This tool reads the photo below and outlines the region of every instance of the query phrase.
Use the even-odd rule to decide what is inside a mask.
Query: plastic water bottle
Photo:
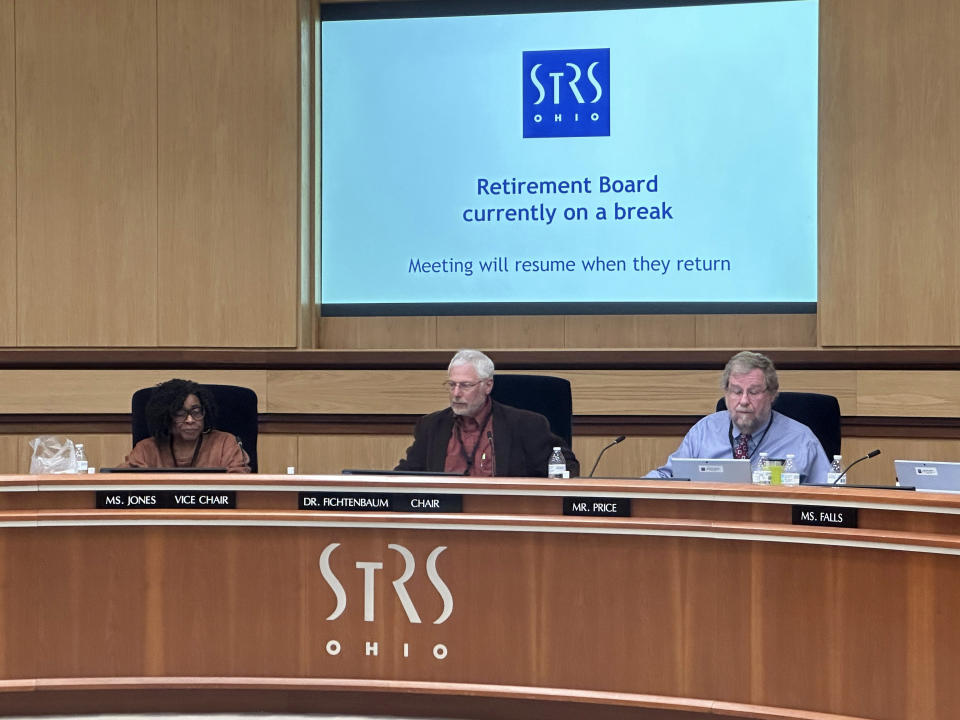
[[[771,483],[771,472],[769,466],[769,457],[767,452],[760,452],[757,469],[752,473],[753,484],[770,485]]]
[[[84,445],[81,443],[75,443],[76,472],[82,474],[87,474],[89,465],[88,460],[85,454]]]
[[[781,475],[781,483],[784,485],[799,485],[800,481],[800,474],[798,472],[794,454],[787,454]]]
[[[565,459],[563,455],[560,447],[554,447],[548,463],[548,470],[547,474],[549,478],[561,478],[565,477],[566,469]]]
[[[834,455],[830,471],[827,474],[827,483],[834,484],[836,483],[841,474],[843,469],[842,464],[842,455]],[[846,477],[840,480],[838,484],[846,484]]]

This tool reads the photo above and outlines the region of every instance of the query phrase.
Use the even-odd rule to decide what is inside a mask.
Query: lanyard
[[[753,451],[748,454],[747,459],[752,461],[753,456],[758,450],[772,424],[773,418],[773,411],[771,411],[771,416],[762,434]],[[731,419],[729,423],[728,434],[729,442],[733,456],[736,454],[733,435],[733,424]]]
[[[492,415],[492,407],[484,417],[482,423],[478,422],[479,432],[477,440],[473,448],[468,453],[461,432],[461,422],[458,420],[455,424],[455,431],[460,453],[466,463],[466,469],[465,474],[469,474],[475,461],[476,453],[484,437],[484,431],[488,424]]]
[[[189,464],[183,467],[194,467],[197,460],[204,436],[202,432],[197,441],[193,455]],[[170,438],[170,450],[174,465],[174,467],[181,467],[177,460],[174,450],[172,435]]]

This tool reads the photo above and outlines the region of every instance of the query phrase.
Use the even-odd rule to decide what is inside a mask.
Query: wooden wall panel
[[[794,315],[706,315],[697,317],[696,346],[700,348],[722,347],[763,348],[794,347],[812,347],[817,345],[817,319],[815,314],[798,314]]]
[[[639,348],[692,347],[696,346],[697,315],[662,315],[650,316],[604,315],[597,316],[576,315],[564,317],[564,348]]]
[[[441,386],[447,374],[444,369],[433,371],[352,371],[344,370],[322,371],[267,371],[268,396],[267,413],[316,413],[339,414],[349,413],[372,414],[423,414],[445,407],[448,403],[448,392]]]
[[[320,347],[326,349],[336,348],[347,349],[432,349],[437,347],[437,317],[403,317],[387,318],[383,317],[355,318],[320,317],[317,321],[319,325],[318,332]]]
[[[898,0],[826,0],[821,5],[820,216],[820,344],[827,346],[960,345],[960,285],[955,280],[960,254],[955,232],[960,225],[960,136],[955,127],[960,111],[960,86],[955,80],[960,70],[960,5],[952,0],[921,0],[909,4]]]
[[[137,370],[117,370],[105,372],[93,370],[7,370],[0,373],[0,414],[130,413],[130,399],[134,391],[176,377],[191,379],[199,382],[241,385],[252,389],[258,394],[258,408],[265,412],[267,401],[266,375],[264,371]]]
[[[447,393],[441,386],[446,370],[415,371],[292,370],[288,371],[267,371],[268,398],[267,413],[300,413],[421,414],[446,407],[448,400]],[[567,378],[572,383],[574,415],[700,415],[711,411],[720,395],[720,369],[713,371],[618,371],[611,370],[553,371],[542,373]],[[786,371],[781,374],[781,390],[823,392],[837,396],[844,414],[857,415],[857,375],[855,371]]]
[[[330,435],[328,436],[302,436],[299,441],[298,467],[302,468],[301,472],[313,474],[339,474],[344,468],[367,469],[392,469],[404,455],[412,440],[412,436],[382,435],[348,435],[344,436]]]
[[[564,320],[562,316],[442,316],[437,318],[437,348],[483,348],[487,349],[502,348],[554,347],[564,346]]]
[[[574,371],[548,373],[567,378],[572,383],[574,415],[702,415],[712,411],[721,395],[720,384],[720,370],[712,371]],[[780,373],[781,390],[821,392],[837,396],[843,414],[856,414],[855,371],[785,371]]]
[[[947,371],[915,372],[880,371],[866,372],[858,372],[857,390],[859,413],[863,415],[917,417],[960,417],[960,373]]]
[[[298,456],[299,440],[296,435],[260,434],[257,443],[258,465],[259,472],[265,474],[285,474],[288,467],[294,467],[296,472],[302,474],[308,474],[316,472],[309,468],[300,468]]]
[[[26,346],[138,346],[156,343],[156,0],[35,0],[16,3],[18,230],[17,240],[18,344]]]
[[[14,0],[0,0],[0,260],[0,346],[16,346],[17,293],[16,274],[16,153],[15,66]]]
[[[14,435],[2,435],[0,438],[0,474],[14,474],[20,472],[19,467],[19,438]]]
[[[603,455],[595,473],[596,478],[640,478],[664,463],[669,455],[677,449],[683,436],[662,436],[658,437],[628,436],[626,440]],[[573,448],[581,465],[581,475],[587,476],[602,449],[612,441],[613,437],[574,436]]]
[[[297,340],[299,257],[298,204],[299,33],[297,0],[169,0],[158,4],[159,310],[159,344],[164,346],[295,347]]]
[[[7,370],[0,372],[0,414],[89,413],[128,412],[130,395],[135,389],[176,377],[252,387],[259,396],[261,412],[280,413],[369,414],[421,414],[445,407],[448,397],[442,386],[446,369],[431,370],[195,370],[181,369],[143,370]],[[821,392],[837,396],[843,416],[920,417],[960,418],[960,373],[949,371],[799,371],[781,371],[781,390]],[[697,415],[707,413],[720,396],[720,371],[668,371],[588,370],[543,372],[571,380],[575,415]]]
[[[454,316],[319,318],[320,347],[327,349],[436,348],[521,349],[544,348],[614,348],[813,347],[817,343],[816,315],[589,315],[549,316]]]

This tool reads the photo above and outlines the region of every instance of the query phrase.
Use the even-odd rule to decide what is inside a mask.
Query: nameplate
[[[797,525],[858,528],[858,508],[842,508],[826,506],[814,506],[794,505],[792,509],[792,524]]]
[[[631,513],[631,500],[627,498],[579,497],[563,497],[563,515],[572,516],[589,516],[598,517],[602,516],[619,517],[629,517]]]
[[[462,495],[419,493],[341,493],[299,492],[298,497],[298,509],[313,511],[365,512],[446,513],[462,513]]]
[[[236,492],[220,490],[196,490],[159,491],[139,490],[109,491],[96,491],[96,509],[204,509],[236,509]]]

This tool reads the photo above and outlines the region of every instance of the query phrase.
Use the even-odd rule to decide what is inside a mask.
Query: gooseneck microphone
[[[612,447],[620,443],[625,440],[626,436],[622,435],[615,438],[612,442],[602,449],[597,458],[587,478],[592,478],[601,458],[606,451]]]
[[[833,484],[838,484],[842,478],[844,478],[849,470],[850,469],[857,464],[867,459],[873,458],[881,453],[880,449],[876,449],[851,463],[838,475]]]
[[[488,430],[486,434],[487,439],[489,442],[492,461],[492,471],[491,475],[496,477],[496,456],[494,443],[494,439],[492,430]]]

